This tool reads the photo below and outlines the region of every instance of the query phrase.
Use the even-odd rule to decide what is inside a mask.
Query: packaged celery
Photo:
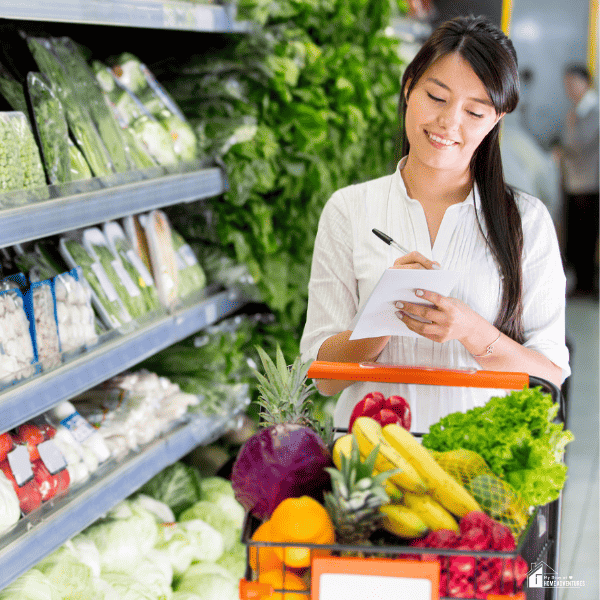
[[[68,126],[62,105],[48,80],[42,73],[29,72],[27,78],[27,87],[34,115],[34,119],[42,149],[42,153],[48,177],[51,184],[71,182],[71,161],[69,151],[69,141]]]
[[[93,227],[83,231],[83,243],[86,250],[96,256],[110,280],[122,304],[133,319],[143,316],[147,312],[141,290],[125,269],[121,260],[118,256],[114,256],[110,249],[105,236],[99,228]]]
[[[69,167],[71,180],[74,181],[89,179],[93,177],[91,170],[84,156],[69,136],[68,141]]]
[[[105,325],[109,328],[115,328],[131,321],[131,317],[122,304],[109,278],[96,255],[88,252],[84,246],[80,235],[72,234],[68,237],[61,237],[59,244],[60,253],[71,269],[80,266],[84,277],[92,289],[92,296],[93,304]]]
[[[47,39],[29,37],[27,41],[30,49],[40,69],[47,77],[64,108],[69,128],[74,140],[86,159],[94,176],[106,176],[114,173],[114,168],[109,154],[94,124],[87,106],[82,105],[75,90],[77,85],[68,75],[60,59],[54,53],[50,43]]]
[[[79,98],[80,102],[87,106],[104,144],[110,155],[114,167],[117,172],[124,172],[132,168],[132,162],[129,155],[129,147],[120,127],[104,100],[102,91],[93,73],[89,67],[79,47],[68,37],[51,38],[52,47],[64,66],[68,77],[76,83],[74,89]]]
[[[120,258],[125,269],[131,278],[139,287],[144,300],[146,312],[153,312],[162,308],[159,296],[152,276],[135,250],[119,224],[115,222],[108,222],[102,227],[110,249],[114,256]]]

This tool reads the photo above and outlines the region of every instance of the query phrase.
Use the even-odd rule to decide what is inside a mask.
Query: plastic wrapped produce
[[[26,311],[29,317],[31,336],[35,343],[35,349],[39,363],[45,371],[61,364],[60,348],[52,284],[50,280],[32,282],[24,297]]]
[[[13,110],[27,114],[28,112],[27,103],[25,95],[25,91],[23,85],[14,78],[4,65],[0,64],[0,93],[6,100]]]
[[[123,266],[133,281],[136,283],[140,290],[144,301],[145,313],[153,312],[162,308],[158,292],[151,274],[134,249],[130,241],[119,224],[115,222],[109,222],[104,224],[103,231],[111,251],[116,258],[120,258]]]
[[[20,144],[20,157],[24,175],[24,180],[23,185],[24,189],[37,189],[46,185],[46,181],[40,153],[28,120],[24,113],[16,112],[14,122],[13,122]]]
[[[68,127],[63,108],[61,103],[47,78],[40,73],[30,72],[27,77],[27,85],[39,138],[41,144],[45,167],[50,183],[57,184],[71,181],[71,169],[69,149],[69,140]]]
[[[19,190],[24,188],[24,169],[20,159],[21,152],[20,147],[20,143],[16,127],[15,120],[20,113],[14,112],[2,112],[0,115],[0,190],[4,191]]]
[[[99,228],[93,227],[83,231],[83,240],[84,248],[91,254],[96,256],[110,280],[122,304],[133,319],[137,319],[146,313],[145,302],[139,287],[124,267],[119,256],[112,255],[107,239]]]
[[[122,304],[112,284],[97,257],[86,250],[81,240],[81,236],[74,236],[60,239],[59,246],[60,253],[71,268],[81,267],[84,278],[91,287],[93,304],[105,325],[110,328],[118,327],[131,321],[131,317]]]
[[[78,46],[69,37],[51,38],[52,47],[64,66],[69,77],[76,83],[74,87],[80,101],[84,103],[88,108],[111,159],[116,171],[121,172],[129,170],[132,166],[129,154],[129,147],[120,127],[112,113],[105,103],[102,92],[94,75],[84,58]]]
[[[162,211],[155,211],[140,217],[146,236],[148,244],[152,271],[157,287],[161,301],[165,307],[172,307],[178,302],[178,274],[175,250],[173,246],[171,228]]]
[[[74,89],[75,85],[69,78],[63,64],[53,52],[50,42],[46,39],[29,37],[27,41],[30,49],[40,69],[50,81],[65,111],[69,128],[73,135],[76,143],[81,150],[95,176],[105,176],[114,173],[113,165],[109,154],[94,124],[87,106],[82,106]]]
[[[62,353],[69,353],[82,348],[88,348],[98,343],[98,337],[95,330],[95,321],[91,298],[91,290],[83,278],[81,268],[55,276],[53,281],[56,304],[56,310],[59,336]]]
[[[92,172],[84,156],[77,146],[73,142],[69,136],[68,143],[68,147],[70,170],[70,176],[72,181],[78,181],[92,178]]]
[[[0,293],[0,388],[9,385],[16,381],[32,376],[35,371],[36,358],[30,332],[28,319],[25,312],[23,296],[19,289],[2,289]]]
[[[178,271],[178,295],[182,298],[192,293],[203,289],[206,285],[206,276],[191,247],[178,232],[171,228],[173,246],[176,254],[177,267]]]
[[[70,402],[64,401],[46,413],[50,421],[66,428],[75,440],[86,450],[92,452],[96,460],[97,465],[101,464],[110,458],[110,452],[102,437],[94,427],[79,413],[74,405]],[[91,460],[89,465],[86,461],[88,468],[94,465]],[[88,461],[84,453],[83,460]],[[94,468],[89,470],[93,472]]]

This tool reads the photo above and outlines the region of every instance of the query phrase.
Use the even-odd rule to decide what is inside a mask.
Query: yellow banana
[[[399,469],[397,473],[390,476],[390,481],[401,489],[423,494],[427,491],[427,485],[412,465],[407,461],[391,446],[385,441],[381,434],[382,429],[379,423],[368,417],[359,417],[354,422],[352,432],[357,441],[361,456],[365,457],[379,444],[379,452],[374,467],[380,472]]]
[[[433,498],[429,494],[419,495],[409,492],[405,492],[403,500],[404,504],[418,515],[431,531],[436,531],[442,529],[447,529],[452,530],[458,533],[460,530],[458,523],[450,513]]]
[[[480,506],[469,492],[450,475],[440,467],[429,450],[420,444],[412,434],[397,424],[390,424],[383,427],[382,436],[394,449],[414,467],[429,488],[429,493],[445,508],[454,515],[461,517],[465,516],[468,512],[481,510]]]
[[[341,469],[341,456],[343,455],[350,459],[351,454],[353,434],[346,434],[336,440],[333,447],[332,454],[333,462],[338,469]],[[384,488],[390,499],[390,501],[397,502],[403,499],[403,492],[388,478],[383,483]],[[379,474],[380,472],[376,467],[373,472],[373,477]]]
[[[383,513],[383,527],[388,531],[400,537],[407,538],[418,538],[424,536],[428,530],[427,526],[417,514],[407,507],[399,504],[390,504],[379,507],[380,512]]]

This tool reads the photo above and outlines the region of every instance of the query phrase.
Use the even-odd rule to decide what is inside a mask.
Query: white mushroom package
[[[9,289],[0,289],[0,387],[4,387],[22,379],[28,378],[34,374],[36,369],[36,359],[30,331],[30,324],[24,308],[24,298],[20,290],[13,288]]]
[[[31,334],[35,341],[38,361],[45,371],[61,364],[60,348],[51,281],[46,280],[39,282],[33,282],[25,295],[25,305],[30,321]]]

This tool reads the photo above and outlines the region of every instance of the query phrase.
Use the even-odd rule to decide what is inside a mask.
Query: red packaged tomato
[[[348,428],[351,432],[353,424],[357,417],[364,416],[372,418],[383,426],[391,423],[398,424],[410,432],[411,420],[411,411],[408,402],[402,397],[397,395],[393,395],[387,398],[381,392],[371,392],[364,397],[354,408],[351,415]]]
[[[45,440],[44,433],[37,425],[28,422],[21,425],[17,428],[16,433],[13,433],[13,439],[15,444],[25,444],[27,447],[31,461],[38,460],[40,457],[37,446]]]
[[[10,434],[7,432],[0,435],[0,461],[4,460],[8,454],[14,447],[12,438]]]
[[[8,459],[0,461],[0,468],[12,484],[20,503],[21,512],[25,515],[38,508],[42,503],[42,496],[34,479],[31,479],[19,486],[14,476],[10,465]]]

